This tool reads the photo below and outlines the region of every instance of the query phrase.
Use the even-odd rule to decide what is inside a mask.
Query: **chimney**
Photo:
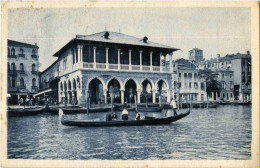
[[[35,43],[35,46],[37,46],[37,43]]]
[[[148,39],[149,38],[145,36],[142,40],[144,43],[147,43]]]
[[[247,55],[250,55],[250,51],[247,51]]]

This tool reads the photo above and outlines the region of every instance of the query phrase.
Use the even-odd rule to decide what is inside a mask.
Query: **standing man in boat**
[[[176,102],[172,97],[171,102],[170,104],[173,110],[174,114],[174,116],[177,116],[178,115],[176,111],[177,107]],[[167,112],[166,110],[165,117],[167,116]]]

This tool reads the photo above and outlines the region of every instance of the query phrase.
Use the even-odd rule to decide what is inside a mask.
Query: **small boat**
[[[161,112],[163,110],[163,106],[159,107],[137,107],[137,111],[142,112]]]
[[[186,113],[182,113],[176,116],[167,117],[159,118],[149,117],[145,117],[145,119],[137,120],[121,120],[103,121],[99,121],[81,120],[70,120],[64,119],[64,115],[62,116],[61,123],[65,126],[69,126],[88,127],[103,127],[122,126],[136,126],[155,125],[160,125],[169,124],[176,121],[181,119],[189,115],[190,114],[190,110],[189,109]]]
[[[226,101],[222,101],[218,103],[221,105],[229,105],[234,103]]]
[[[58,114],[59,112],[59,110],[60,108],[65,109],[71,109],[71,108],[75,109],[79,109],[82,107],[78,106],[48,106],[50,107],[45,107],[45,110],[44,111],[48,113],[54,114]]]
[[[20,109],[14,109],[8,108],[7,111],[8,117],[12,117],[25,116],[31,116],[40,114],[44,112],[45,107],[37,107],[35,108],[27,108],[23,109],[19,108]]]
[[[247,101],[249,102],[239,102],[235,104],[242,105],[251,105],[251,101]]]

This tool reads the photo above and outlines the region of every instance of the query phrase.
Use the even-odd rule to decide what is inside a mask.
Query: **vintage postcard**
[[[8,167],[259,167],[259,161],[259,4],[255,2],[53,2],[24,2],[2,2],[1,63],[1,167]]]

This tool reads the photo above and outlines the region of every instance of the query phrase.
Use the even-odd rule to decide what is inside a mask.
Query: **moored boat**
[[[176,121],[181,119],[189,115],[190,114],[190,110],[189,109],[186,113],[182,113],[176,116],[167,117],[161,118],[157,118],[149,117],[144,119],[138,120],[120,120],[104,121],[100,121],[82,120],[72,120],[64,119],[64,115],[62,116],[61,123],[66,126],[70,126],[87,127],[102,127],[121,126],[135,126],[154,125],[158,125],[169,124]]]
[[[22,108],[16,109],[10,109],[12,108],[7,109],[8,118],[9,117],[13,117],[26,116],[30,116],[37,115],[43,113],[45,108],[43,107],[37,107],[35,108],[30,108],[20,109]]]
[[[72,114],[81,113],[85,113],[89,112],[90,113],[103,112],[107,112],[111,110],[112,109],[108,107],[104,107],[102,108],[99,107],[95,108],[89,108],[89,110],[88,112],[86,108],[62,108],[64,114]]]
[[[161,112],[163,110],[163,106],[159,107],[137,107],[137,111],[142,112]]]
[[[249,102],[239,102],[235,104],[242,105],[251,105],[251,101],[247,101]]]

